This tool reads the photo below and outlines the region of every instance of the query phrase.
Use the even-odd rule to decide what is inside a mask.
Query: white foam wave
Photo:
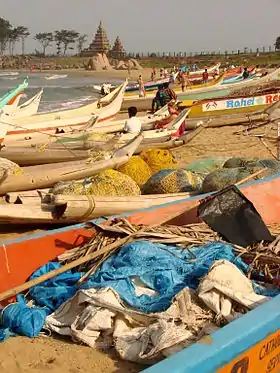
[[[92,96],[86,96],[79,98],[75,99],[58,101],[45,101],[41,102],[41,106],[40,113],[57,112],[55,111],[74,109],[87,104],[87,102],[92,102],[96,100],[96,98]]]

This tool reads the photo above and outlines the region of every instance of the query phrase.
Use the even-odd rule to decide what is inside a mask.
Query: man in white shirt
[[[130,133],[134,133],[136,134],[141,132],[141,128],[142,124],[140,119],[136,117],[137,113],[137,108],[135,107],[129,107],[128,109],[129,119],[125,122],[124,131],[125,132]]]

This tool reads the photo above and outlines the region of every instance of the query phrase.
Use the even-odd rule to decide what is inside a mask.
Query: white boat
[[[159,140],[164,139],[167,137],[173,136],[175,134],[186,119],[189,113],[190,109],[185,109],[179,114],[177,118],[176,118],[165,127],[160,129],[144,131],[142,132],[144,140]],[[131,140],[135,137],[135,134],[131,133],[124,133],[126,134],[122,134],[120,138],[122,142],[127,142]]]
[[[18,76],[19,74],[19,72],[0,72],[0,77],[5,76]]]
[[[191,71],[190,70],[189,75],[197,75],[204,74],[202,73],[206,70],[204,69],[208,68],[207,69],[208,73],[214,72],[220,68],[221,64],[219,61],[218,63],[210,67],[207,68],[207,67],[206,68],[202,69],[200,69],[195,71]]]
[[[34,115],[37,114],[41,100],[43,92],[42,88],[37,94],[25,102],[23,104],[19,105],[19,101],[21,97],[20,95],[18,99],[18,97],[12,105],[6,105],[3,110],[3,114],[6,119],[7,117],[12,119],[29,117]]]
[[[64,75],[56,74],[58,75],[53,75],[44,77],[44,79],[49,80],[53,80],[67,78],[68,75]]]
[[[2,139],[6,136],[12,140],[18,140],[18,135],[27,134],[34,134],[41,131],[51,134],[57,133],[57,131],[63,130],[67,131],[73,128],[78,128],[88,123],[93,116],[97,116],[100,122],[101,121],[107,120],[116,116],[120,109],[123,101],[124,93],[127,84],[127,80],[126,82],[102,99],[91,104],[78,108],[53,113],[39,114],[23,118],[16,118],[0,116],[0,139]]]

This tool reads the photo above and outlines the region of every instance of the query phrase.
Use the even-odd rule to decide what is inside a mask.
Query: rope
[[[87,199],[88,197],[89,207],[85,214],[80,217],[82,218],[80,218],[82,221],[87,218],[90,217],[90,216],[93,212],[95,208],[95,204],[94,197],[90,195],[89,196],[88,194]]]

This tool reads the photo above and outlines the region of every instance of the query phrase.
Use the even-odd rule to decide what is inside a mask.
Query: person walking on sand
[[[139,75],[138,82],[137,80],[139,92],[139,97],[146,97],[146,96],[145,88],[143,80],[142,75]]]
[[[139,133],[141,132],[142,124],[140,119],[136,117],[137,113],[137,108],[133,106],[128,108],[128,112],[129,118],[125,123],[124,128],[124,132],[128,133],[132,133],[134,134]]]

